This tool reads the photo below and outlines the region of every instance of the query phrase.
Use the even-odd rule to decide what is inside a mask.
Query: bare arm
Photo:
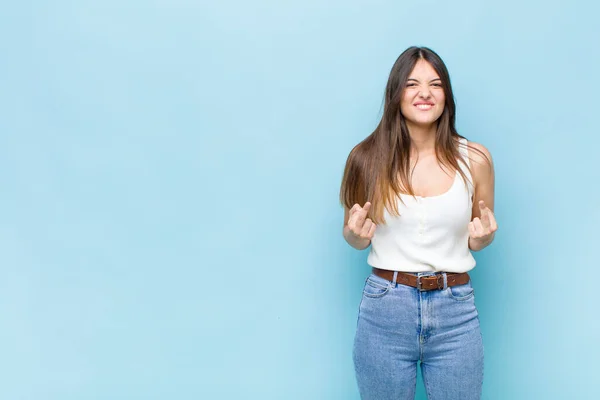
[[[495,236],[497,225],[493,211],[494,207],[494,192],[495,178],[493,162],[490,152],[482,145],[471,141],[471,145],[480,150],[488,157],[488,160],[476,152],[469,152],[473,160],[471,164],[472,175],[475,189],[473,201],[471,221],[469,228],[470,235],[469,240],[469,248],[474,251],[479,251],[491,244]]]

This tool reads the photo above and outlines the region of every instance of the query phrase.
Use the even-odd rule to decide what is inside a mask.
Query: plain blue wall
[[[500,228],[493,246],[475,254],[478,264],[472,274],[485,344],[484,399],[588,399],[598,394],[598,299],[600,265],[594,256],[600,224],[597,157],[600,78],[598,6],[591,2],[527,1],[480,2],[476,1],[222,1],[160,0],[152,1],[4,2],[0,19],[0,207],[0,400],[174,399],[359,399],[350,355],[363,282],[369,272],[365,253],[351,249],[342,239],[342,210],[337,197],[344,163],[349,150],[373,130],[380,115],[384,87],[393,61],[409,45],[428,45],[440,54],[449,67],[457,103],[459,133],[490,148],[496,164],[496,214]],[[426,398],[419,379],[418,399]]]

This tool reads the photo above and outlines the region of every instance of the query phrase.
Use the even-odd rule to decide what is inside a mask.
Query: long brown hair
[[[353,148],[347,159],[340,191],[340,202],[349,209],[356,203],[363,207],[366,201],[373,203],[368,216],[377,224],[384,223],[384,207],[393,215],[399,216],[397,201],[401,192],[415,196],[409,177],[411,140],[405,119],[400,110],[401,99],[409,76],[417,62],[422,59],[428,62],[440,77],[445,97],[444,111],[438,119],[435,143],[435,151],[438,162],[453,171],[458,171],[467,185],[467,178],[460,167],[458,159],[471,171],[468,165],[460,155],[458,138],[464,138],[455,130],[455,103],[448,71],[442,59],[432,50],[426,47],[412,47],[407,49],[398,57],[391,70],[385,92],[383,115],[376,129],[367,137]],[[467,147],[478,152],[485,158],[488,158],[479,150],[467,145]]]

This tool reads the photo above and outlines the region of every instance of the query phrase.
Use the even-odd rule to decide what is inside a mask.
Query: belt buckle
[[[441,274],[437,276],[437,286],[438,290],[443,290],[444,288],[444,279],[443,274]]]
[[[444,287],[444,279],[443,274],[436,274],[436,279],[437,289],[441,291]],[[419,291],[423,291],[432,290],[430,289],[423,289],[422,287],[421,278],[424,276],[417,276],[417,288]],[[425,277],[432,277],[429,275]]]

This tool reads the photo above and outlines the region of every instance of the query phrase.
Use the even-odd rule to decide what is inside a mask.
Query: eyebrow
[[[408,81],[412,81],[410,80],[414,81],[419,82],[419,80],[414,78],[410,78],[408,79],[406,80]],[[437,81],[435,80],[440,80],[441,82],[441,79],[439,78],[434,78],[436,79],[433,79],[429,82]]]

